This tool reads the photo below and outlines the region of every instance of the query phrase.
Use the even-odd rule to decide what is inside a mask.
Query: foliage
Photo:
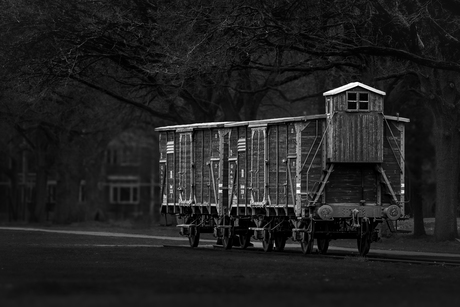
[[[424,107],[432,116],[437,168],[437,215],[439,222],[435,236],[441,240],[457,237],[455,214],[458,204],[458,184],[460,166],[457,161],[460,154],[459,120],[460,44],[460,12],[457,0],[375,0],[271,0],[197,1],[175,0],[170,1],[84,0],[65,1],[59,0],[2,0],[0,14],[4,31],[0,34],[0,48],[3,85],[16,92],[16,98],[22,95],[40,97],[37,101],[46,101],[64,86],[85,86],[112,98],[110,108],[117,101],[140,110],[154,120],[156,125],[201,121],[251,119],[261,116],[260,110],[275,101],[274,111],[294,102],[314,104],[325,90],[356,79],[386,90],[388,110],[404,112],[414,107]],[[79,118],[76,111],[79,107],[61,103],[63,109],[56,109],[60,123]],[[42,111],[37,111],[34,120],[52,129],[45,106]],[[19,103],[9,108],[28,108],[28,104]],[[80,123],[81,127],[93,124],[89,121]],[[78,105],[84,100],[74,100]]]

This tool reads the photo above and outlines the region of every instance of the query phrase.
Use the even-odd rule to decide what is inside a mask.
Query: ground
[[[371,249],[418,251],[423,252],[460,253],[460,240],[441,242],[435,242],[433,235],[435,222],[434,218],[426,218],[424,219],[427,236],[416,238],[411,234],[413,220],[409,219],[398,222],[397,228],[406,232],[393,234],[388,238],[381,238],[379,241],[372,244]],[[162,226],[161,223],[155,224],[147,224],[130,221],[121,221],[113,222],[91,222],[75,223],[64,226],[60,226],[49,224],[44,226],[45,229],[66,229],[96,231],[106,231],[122,233],[147,234],[170,236],[177,236],[179,231],[175,226]],[[331,246],[356,248],[356,240],[337,240],[331,242]],[[460,232],[460,218],[458,218],[457,224]],[[205,238],[211,239],[213,235],[206,235]],[[19,226],[25,226],[22,224],[15,224]]]
[[[91,236],[59,233],[0,229],[0,306],[149,306],[233,306],[237,304],[264,306],[283,306],[304,304],[310,306],[353,306],[367,304],[374,306],[459,306],[460,268],[437,265],[414,265],[374,262],[352,255],[341,260],[324,258],[316,255],[305,256],[298,252],[284,254],[276,253],[264,253],[259,250],[244,251],[236,249],[228,251],[211,248],[194,249],[180,246],[187,242],[140,238]],[[48,226],[43,229],[89,230],[144,234],[160,236],[173,234],[177,235],[177,229],[163,226],[145,227],[129,223],[86,223],[70,225],[65,227]],[[402,249],[411,246],[417,250],[428,247],[460,253],[458,242],[445,246],[427,239],[416,240],[407,235],[400,235],[375,244],[372,248],[387,248]],[[333,244],[349,244],[336,240]]]

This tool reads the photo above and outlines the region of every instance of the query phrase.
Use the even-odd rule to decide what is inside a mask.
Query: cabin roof
[[[364,84],[360,82],[352,82],[337,88],[328,91],[323,93],[323,96],[326,96],[335,95],[353,88],[357,87],[361,87],[368,90],[380,95],[386,95],[386,93],[382,91],[369,86]]]

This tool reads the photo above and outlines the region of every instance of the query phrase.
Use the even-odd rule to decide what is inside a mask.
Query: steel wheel
[[[329,239],[325,238],[317,238],[317,244],[318,250],[320,254],[326,254],[329,246]]]
[[[279,234],[276,234],[274,240],[275,246],[275,250],[278,251],[283,251],[285,247],[287,239],[285,235],[281,233],[277,233]]]
[[[223,233],[222,242],[224,249],[231,249],[233,245],[233,237],[231,233],[230,229],[224,229]]]
[[[239,238],[240,248],[245,249],[250,245],[251,234],[249,231],[248,233],[239,235]]]
[[[267,231],[264,231],[264,236],[262,241],[263,249],[265,252],[269,252],[273,250],[274,242],[274,241],[271,234]]]
[[[358,235],[357,242],[359,254],[362,256],[366,256],[368,253],[370,249],[371,242],[371,238],[372,232],[371,234],[369,222],[363,220],[361,223],[361,227],[359,232]]]
[[[200,231],[198,227],[191,227],[189,230],[189,237],[188,235],[190,245],[192,248],[196,247],[199,245],[200,235]]]
[[[314,223],[312,220],[309,225],[306,228],[305,226],[305,230],[302,234],[302,239],[300,243],[301,245],[302,252],[305,254],[309,254],[311,253],[313,249],[314,237]]]
[[[313,243],[314,241],[311,235],[305,232],[303,235],[305,237],[300,241],[302,252],[305,254],[309,254],[312,252],[313,248]]]
[[[368,235],[361,236],[363,237],[358,238],[358,250],[360,255],[362,256],[366,256],[368,253],[370,249],[370,240]]]

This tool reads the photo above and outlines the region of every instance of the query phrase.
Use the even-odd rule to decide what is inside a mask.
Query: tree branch
[[[170,113],[162,113],[154,110],[148,106],[138,102],[131,100],[99,86],[84,80],[75,76],[70,76],[70,78],[76,81],[89,87],[99,91],[111,97],[116,99],[121,102],[131,105],[151,115],[156,117],[166,119],[175,122],[176,118],[170,115]]]

